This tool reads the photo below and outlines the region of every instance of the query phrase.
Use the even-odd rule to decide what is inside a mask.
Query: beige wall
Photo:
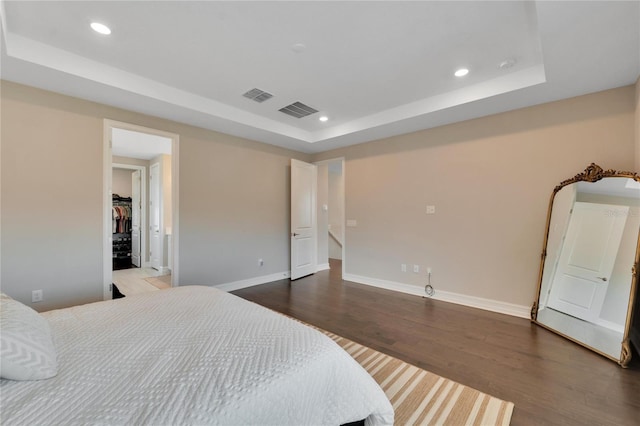
[[[418,286],[425,284],[425,274],[400,273],[400,262],[433,267],[433,286],[438,290],[529,306],[534,296],[549,195],[556,183],[583,170],[591,162],[621,170],[633,169],[637,140],[634,135],[635,89],[631,86],[391,138],[312,156],[165,120],[2,81],[2,177],[1,207],[2,287],[8,294],[28,303],[33,289],[44,289],[45,301],[34,306],[42,310],[102,299],[102,142],[104,117],[179,134],[180,188],[180,284],[222,284],[289,270],[289,158],[311,161],[346,157],[346,218],[358,220],[358,228],[347,228],[347,273]],[[425,215],[426,204],[436,205],[436,215]],[[265,266],[258,266],[258,258],[264,258]]]
[[[199,131],[192,135],[181,133],[180,168],[180,268],[181,284],[221,284],[254,277],[273,274],[289,270],[290,194],[290,157],[305,161],[311,161],[308,155],[288,151],[262,144],[253,144],[236,138],[204,131]],[[265,266],[260,267],[257,262],[262,257]]]
[[[44,301],[33,306],[41,310],[64,305],[94,301],[102,298],[102,127],[100,118],[86,115],[70,101],[50,94],[2,82],[1,136],[2,144],[2,233],[2,291],[23,302],[31,302],[31,290],[43,289]]]
[[[31,290],[44,289],[44,301],[33,305],[36,310],[44,310],[102,299],[103,249],[102,165],[103,119],[107,118],[174,133],[180,134],[180,247],[181,284],[215,285],[289,270],[289,158],[310,161],[308,155],[132,112],[3,81],[1,88],[2,192],[1,232],[2,260],[2,291],[30,305]],[[260,269],[257,258],[265,259],[265,265]]]
[[[133,170],[128,169],[114,168],[112,170],[112,190],[114,194],[117,194],[122,197],[131,197],[132,193],[132,179],[131,177]]]
[[[605,168],[627,170],[634,167],[634,87],[630,86],[589,95],[528,108],[327,152],[314,156],[314,161],[344,156],[346,160],[345,172],[346,218],[358,220],[358,227],[346,229],[346,273],[371,278],[422,287],[426,281],[426,273],[400,272],[400,263],[416,264],[433,269],[432,283],[436,290],[488,299],[530,307],[536,292],[540,256],[549,198],[555,185],[581,171],[593,161]],[[436,205],[436,215],[425,215],[426,205]]]

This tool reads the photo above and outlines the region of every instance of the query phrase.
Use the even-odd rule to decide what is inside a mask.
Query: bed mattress
[[[210,287],[189,286],[148,293],[43,313],[51,326],[58,358],[58,373],[56,377],[40,381],[1,381],[1,420],[3,424],[128,424],[176,425],[181,424],[267,425],[342,424],[363,419],[370,425],[393,424],[393,410],[383,391],[365,370],[335,343],[321,333],[282,315],[237,297]]]

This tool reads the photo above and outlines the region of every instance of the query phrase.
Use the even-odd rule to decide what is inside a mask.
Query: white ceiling
[[[2,75],[4,79],[305,152],[311,153],[635,83],[640,73],[640,1],[450,2],[412,1],[336,2],[322,1],[274,2],[154,1],[2,1]],[[297,100],[321,111],[299,120],[277,110]],[[241,95],[254,87],[275,95],[261,104]],[[102,22],[112,29],[111,36],[98,35],[88,27],[92,21]],[[454,70],[465,66],[471,72],[464,78],[453,77]],[[499,63],[511,59],[516,61],[513,67],[500,68]],[[330,120],[322,124],[317,118],[325,113]],[[302,51],[293,47],[303,43]]]
[[[171,155],[171,147],[172,141],[170,138],[118,128],[112,128],[111,140],[112,142],[112,155],[116,156],[149,160],[161,154]]]

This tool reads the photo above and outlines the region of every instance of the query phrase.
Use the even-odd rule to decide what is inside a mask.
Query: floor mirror
[[[532,307],[531,318],[533,322],[588,348],[626,367],[632,358],[631,343],[634,301],[636,296],[640,257],[640,177],[637,173],[603,169],[592,163],[585,171],[560,183],[553,191],[549,205],[540,269],[537,297]]]

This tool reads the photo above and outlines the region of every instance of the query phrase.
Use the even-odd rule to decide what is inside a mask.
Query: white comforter
[[[260,306],[210,287],[181,287],[43,313],[51,325],[58,356],[59,374],[45,381],[21,382],[1,380],[1,422],[6,425],[33,424],[177,425],[181,424],[302,425],[337,425],[366,418],[368,424],[393,424],[393,410],[383,391],[360,365],[331,340],[319,332]]]

